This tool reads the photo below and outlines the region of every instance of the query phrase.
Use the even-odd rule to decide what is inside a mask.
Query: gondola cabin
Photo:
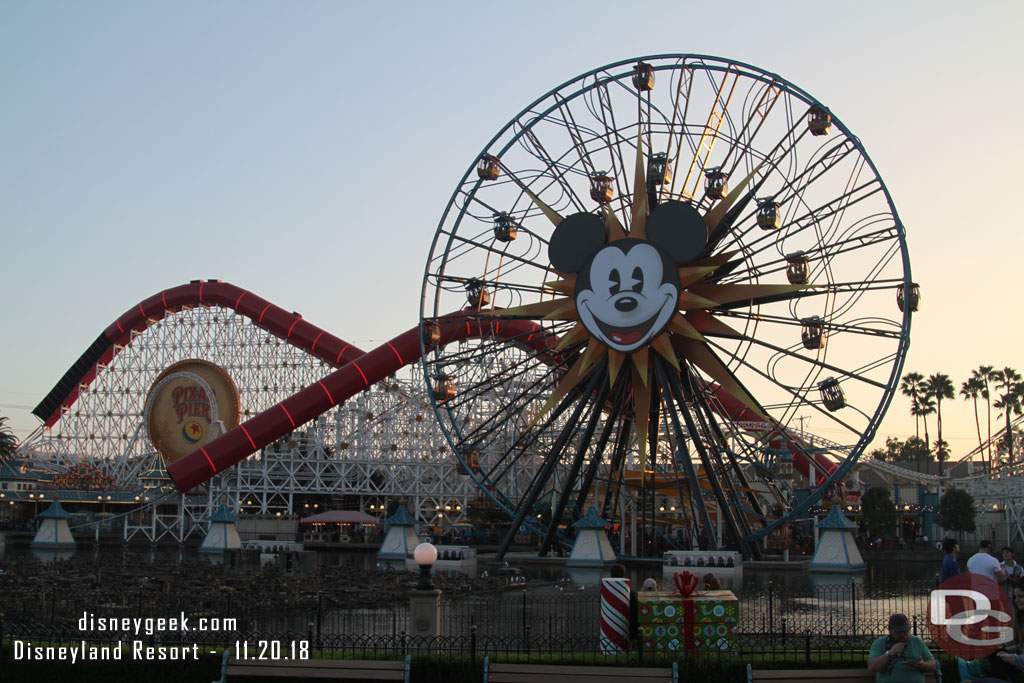
[[[482,308],[490,304],[490,294],[485,288],[483,282],[477,279],[471,279],[466,284],[467,301],[473,308]]]
[[[649,158],[648,163],[647,178],[652,183],[659,186],[672,183],[672,169],[666,153],[654,153]]]
[[[909,287],[910,291],[910,305],[909,307],[911,312],[918,312],[920,301],[920,286],[916,283],[910,283]],[[904,313],[906,304],[905,297],[905,290],[902,285],[897,288],[897,303],[900,311]]]
[[[718,167],[707,169],[705,180],[705,196],[713,200],[718,200],[725,199],[728,194],[728,174],[723,171]]]
[[[808,111],[807,120],[808,127],[813,136],[820,136],[829,134],[831,127],[831,117],[829,113],[819,106],[814,106]]]
[[[640,62],[635,65],[633,70],[632,81],[635,87],[640,91],[649,91],[653,89],[655,84],[655,74],[654,67],[650,64],[644,62]]]
[[[787,263],[786,272],[788,281],[792,284],[797,285],[807,284],[809,281],[809,260],[803,252],[797,252],[786,256]]]
[[[778,229],[781,223],[780,216],[780,205],[771,198],[758,200],[758,207],[756,215],[756,220],[759,227],[766,231],[772,231]]]
[[[485,153],[480,159],[477,166],[477,171],[478,177],[484,180],[496,180],[500,175],[500,169],[499,165],[500,161],[497,157]]]
[[[614,178],[602,172],[594,173],[590,178],[590,195],[594,201],[604,204],[610,202],[614,196]]]
[[[438,403],[444,403],[454,398],[457,394],[457,382],[454,377],[442,375],[434,378],[434,394]]]
[[[802,330],[801,331],[801,339],[803,346],[807,349],[821,349],[825,347],[826,343],[826,339],[824,331],[824,320],[819,316],[813,316],[801,319]]]
[[[502,242],[510,242],[516,239],[517,235],[517,226],[507,212],[498,212],[493,215],[494,220],[493,231],[495,239]]]
[[[846,406],[846,402],[844,393],[837,379],[833,377],[820,382],[818,386],[822,401],[825,407],[832,412],[838,411]]]
[[[436,348],[440,341],[441,335],[441,327],[439,323],[431,321],[425,321],[422,330],[422,341],[424,346],[429,349]]]

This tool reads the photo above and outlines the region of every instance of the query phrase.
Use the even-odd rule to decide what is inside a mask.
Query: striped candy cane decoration
[[[603,654],[621,654],[629,648],[630,581],[628,578],[603,578],[601,589],[601,624],[600,649]]]

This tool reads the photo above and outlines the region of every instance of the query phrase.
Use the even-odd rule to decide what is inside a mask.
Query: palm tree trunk
[[[983,465],[985,462],[984,449],[980,429],[980,422],[978,412],[977,394],[973,395],[974,409],[974,414],[976,422],[976,428],[979,441],[979,452],[982,457]],[[986,472],[991,472],[990,463],[986,467]]]
[[[937,442],[940,448],[942,444],[942,429],[941,406],[941,396],[937,396]],[[940,450],[939,457],[939,462],[943,462],[943,458]]]
[[[990,394],[987,388],[987,381],[986,384],[986,392],[990,395],[986,398],[987,406],[987,427],[988,437],[987,446],[989,467],[991,472],[992,462],[992,442],[991,407],[991,401]]]
[[[1013,436],[1011,426],[1011,417],[1010,415],[1011,411],[1008,405],[1005,410],[1006,416],[1006,435],[1008,451],[1008,464],[1012,464],[1014,459],[1013,456]]]

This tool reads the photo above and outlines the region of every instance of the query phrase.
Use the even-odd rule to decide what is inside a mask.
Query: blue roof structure
[[[849,520],[843,515],[839,505],[833,505],[828,515],[823,519],[816,523],[815,528],[820,529],[836,529],[840,530],[853,529],[859,529],[858,525]]]
[[[591,506],[580,520],[571,525],[573,528],[582,529],[595,529],[612,527],[611,523],[605,520],[600,517],[595,506]]]
[[[214,522],[236,522],[239,518],[229,510],[226,504],[221,504],[219,508],[210,516],[206,519],[209,521]]]
[[[398,507],[394,515],[385,521],[385,524],[392,526],[416,526],[417,521],[410,513],[404,504]]]
[[[46,519],[65,519],[71,515],[61,506],[60,502],[55,500],[49,507],[37,516],[37,518]]]

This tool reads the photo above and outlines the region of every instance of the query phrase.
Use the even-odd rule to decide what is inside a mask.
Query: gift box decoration
[[[694,592],[689,595],[683,595],[677,592],[639,592],[638,597],[638,620],[643,646],[646,650],[661,651],[682,650],[688,652],[734,650],[739,613],[737,598],[730,590]]]

